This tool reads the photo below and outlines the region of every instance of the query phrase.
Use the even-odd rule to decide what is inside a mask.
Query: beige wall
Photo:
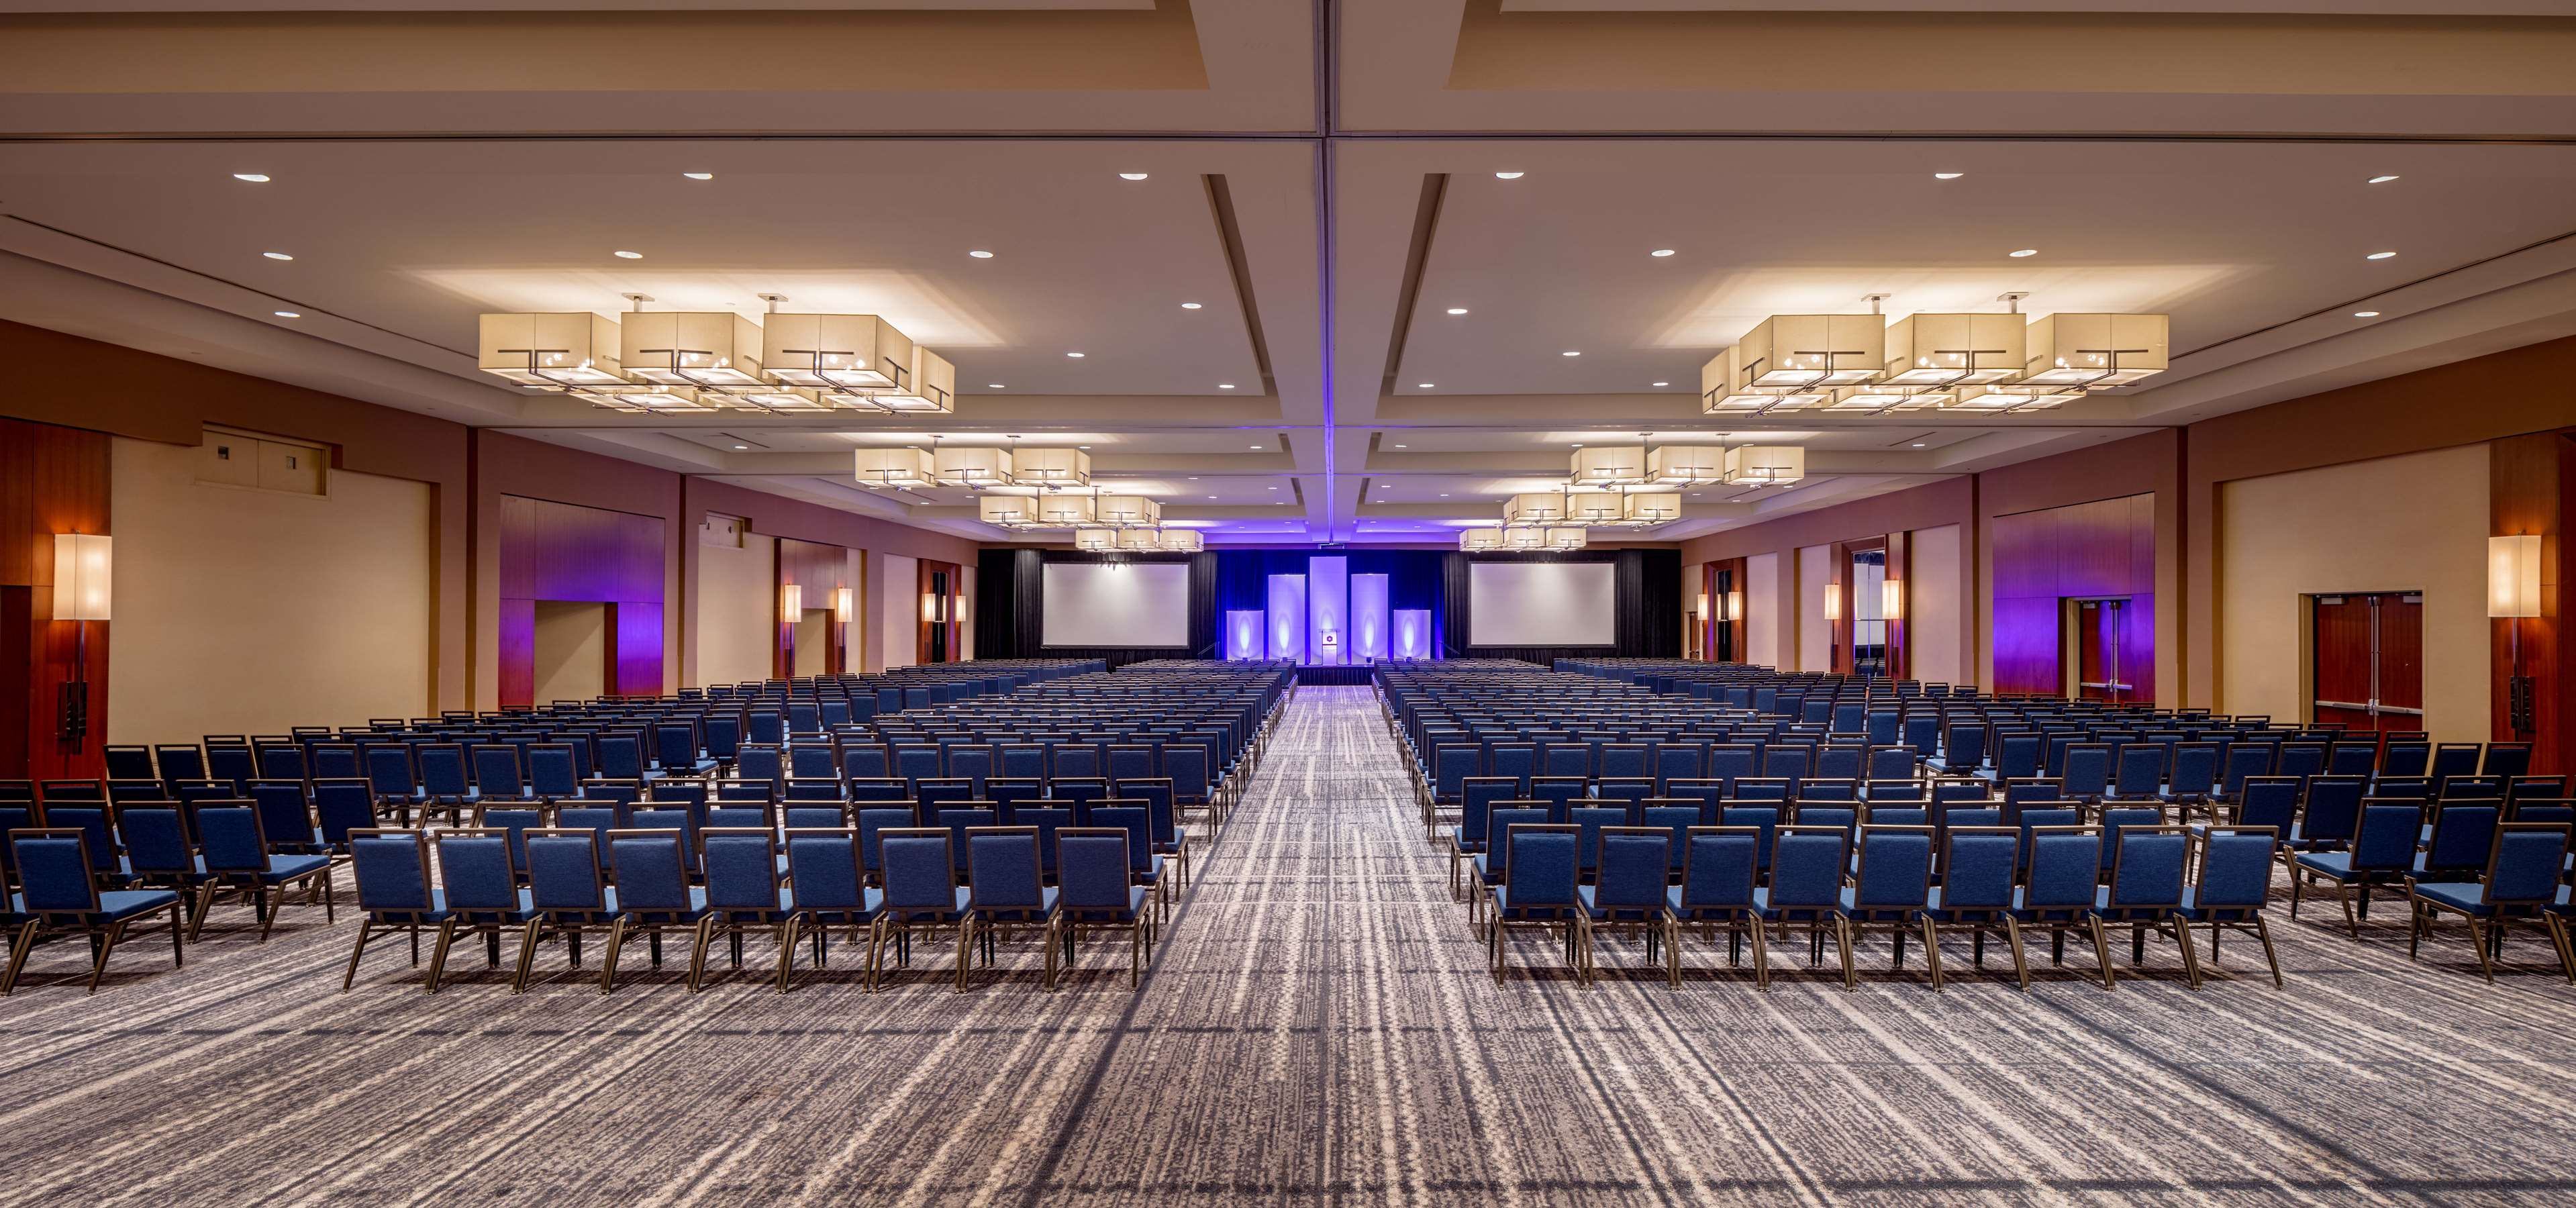
[[[1823,616],[1825,589],[1831,576],[1832,545],[1802,546],[1796,550],[1796,586],[1790,624],[1794,627],[1796,659],[1795,669],[1803,671],[1830,671],[1832,667],[1831,649],[1832,627]]]
[[[880,573],[871,584],[872,616],[880,628],[882,660],[877,670],[916,664],[920,630],[921,603],[918,588],[918,558],[889,554],[883,557]]]
[[[1786,596],[1781,589],[1782,570],[1780,556],[1775,553],[1759,553],[1746,557],[1746,582],[1743,589],[1746,647],[1742,657],[1749,663],[1776,668],[1783,666],[1781,638]]]
[[[604,694],[607,605],[593,602],[535,601],[533,632],[534,685],[532,699],[541,705],[556,700],[590,700]]]
[[[1912,531],[1908,571],[1911,578],[1905,589],[1906,635],[1911,645],[1909,677],[1928,682],[1963,683],[1966,679],[1960,640],[1967,601],[1963,596],[1960,570],[1962,529],[1958,524]]]
[[[697,684],[730,684],[767,679],[772,673],[771,657],[775,642],[774,599],[776,539],[767,535],[745,533],[740,547],[702,544],[697,547],[695,632]]]
[[[2485,616],[2489,452],[2481,444],[2219,483],[2218,709],[2285,720],[2306,717],[2309,594],[2420,589],[2423,606],[2425,725],[2436,741],[2485,741],[2490,735],[2490,627]]]
[[[418,716],[432,707],[432,497],[427,484],[346,471],[332,473],[327,498],[197,483],[194,447],[120,438],[114,441],[112,506],[116,526],[109,743],[194,741],[208,733],[283,733],[290,725],[353,725],[371,717]]]

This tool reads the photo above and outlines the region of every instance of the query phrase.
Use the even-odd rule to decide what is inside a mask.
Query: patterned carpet
[[[1692,941],[1696,977],[1677,993],[1637,970],[1642,954],[1622,940],[1604,945],[1600,985],[1571,985],[1548,939],[1517,937],[1514,980],[1497,988],[1445,885],[1367,688],[1305,688],[1289,707],[1258,781],[1205,859],[1141,993],[1127,990],[1121,940],[1095,942],[1069,990],[1040,994],[1034,941],[1006,944],[1004,970],[955,995],[939,954],[880,996],[857,991],[855,946],[783,999],[747,971],[693,997],[631,947],[613,997],[543,954],[550,977],[517,999],[461,945],[462,981],[430,998],[395,940],[374,949],[355,993],[336,993],[353,926],[295,906],[266,946],[254,943],[246,907],[222,906],[181,973],[148,938],[120,957],[95,999],[68,978],[83,953],[49,945],[0,1012],[0,1203],[817,1202],[1012,1204],[1326,1201],[1513,1204],[1899,1201],[2567,1202],[2576,1185],[2576,992],[2542,963],[2546,943],[2517,938],[2497,987],[2485,987],[2456,924],[2408,966],[2400,911],[2377,911],[2361,942],[2345,938],[2333,909],[2275,929],[2290,990],[2277,992],[2232,938],[2222,979],[2191,993],[2169,944],[2107,994],[2075,953],[2025,999],[2002,972],[1971,976],[1965,941],[1944,948],[1954,978],[1936,998],[1915,961],[1891,976],[1884,937],[1864,948],[1858,994],[1806,974],[1802,944],[1775,951],[1776,990],[1759,995]]]

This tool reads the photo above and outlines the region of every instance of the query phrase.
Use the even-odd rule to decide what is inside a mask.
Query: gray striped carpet
[[[265,947],[242,928],[248,909],[223,905],[181,973],[148,938],[121,957],[95,999],[67,979],[83,953],[48,945],[0,1019],[0,1201],[65,1203],[550,1202],[1168,1203],[1180,1201],[1614,1203],[1913,1201],[2564,1202],[2576,1183],[2576,992],[2541,962],[2546,944],[2517,938],[2498,986],[2485,987],[2456,925],[2410,967],[2399,911],[2379,912],[2359,943],[2315,920],[2276,928],[2291,989],[2276,992],[2231,938],[2225,978],[2191,993],[2169,945],[2108,994],[2067,965],[2024,998],[2003,976],[1957,976],[1939,997],[1872,939],[1853,995],[1776,949],[1777,989],[1762,996],[1690,947],[1698,976],[1678,993],[1636,971],[1641,954],[1623,941],[1604,945],[1602,983],[1586,990],[1542,971],[1497,988],[1445,887],[1445,859],[1428,848],[1368,689],[1310,687],[1292,702],[1256,785],[1211,850],[1141,993],[1127,990],[1120,943],[1099,942],[1066,992],[1038,993],[1034,942],[1005,946],[1005,969],[954,995],[943,954],[875,998],[855,989],[855,948],[784,999],[738,975],[693,998],[630,947],[620,991],[605,999],[549,949],[539,967],[556,974],[515,1000],[468,950],[461,982],[430,998],[395,941],[373,952],[355,993],[336,993],[353,926],[295,906]],[[1518,937],[1516,964],[1559,967],[1550,940]],[[1964,941],[1945,949],[1954,973],[1970,964]]]

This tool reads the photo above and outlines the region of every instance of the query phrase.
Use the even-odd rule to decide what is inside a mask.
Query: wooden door
[[[2314,597],[2312,623],[2312,720],[2322,723],[2341,723],[2353,731],[2417,730],[2423,728],[2421,598],[2418,593],[2367,593]]]
[[[2077,694],[2081,699],[2114,701],[2125,700],[2130,687],[2120,672],[2127,611],[2125,599],[2087,599],[2076,601],[2076,629],[2078,649]]]

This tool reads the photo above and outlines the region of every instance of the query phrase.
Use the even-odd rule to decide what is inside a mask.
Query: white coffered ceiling
[[[1792,490],[1701,490],[1647,540],[1671,540],[2576,330],[2576,5],[2530,0],[2434,5],[2387,0],[2038,0],[1968,7],[1923,0],[1390,0],[1320,5],[1269,0],[823,0],[605,5],[579,0],[123,0],[113,5],[0,1],[0,316],[988,539],[965,491],[865,492],[849,480],[849,450],[871,444],[1089,445],[1103,483],[1163,499],[1166,518],[1225,540],[1437,540],[1563,472],[1573,443],[1798,441],[1813,477]],[[947,417],[626,416],[509,390],[471,368],[478,311],[623,308],[626,292],[676,307],[875,312],[957,364],[960,405]],[[1766,314],[1817,311],[1992,309],[2000,292],[2028,291],[2027,308],[2170,312],[2176,369],[2146,387],[2030,417],[1924,415],[1715,420],[1696,406],[1699,364]],[[1762,49],[1823,31],[1838,53],[1781,64]],[[2265,49],[2284,28],[2307,39],[2293,62]],[[1888,48],[1900,43],[1951,68],[1923,73]]]

